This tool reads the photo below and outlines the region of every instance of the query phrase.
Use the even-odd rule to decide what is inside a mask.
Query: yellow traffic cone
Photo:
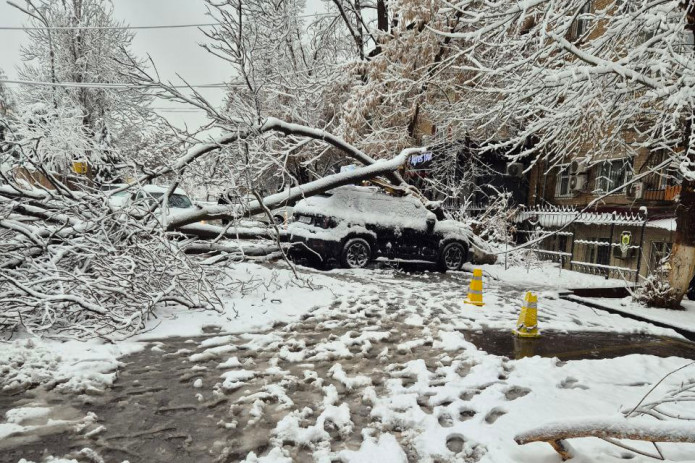
[[[517,336],[525,338],[535,338],[540,337],[540,333],[538,329],[537,314],[537,296],[531,292],[527,292],[525,296],[524,301],[517,323],[517,328],[513,331]]]
[[[482,276],[483,274],[482,269],[474,269],[472,279],[470,283],[467,297],[464,301],[464,303],[474,305],[479,307],[484,305],[483,300],[483,287]]]

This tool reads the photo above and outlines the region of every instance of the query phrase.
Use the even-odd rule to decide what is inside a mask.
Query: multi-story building
[[[593,150],[605,140],[588,141],[574,153],[568,153],[560,163],[538,162],[530,173],[528,207],[519,216],[520,239],[548,237],[540,240],[540,253],[562,262],[565,268],[629,279],[636,281],[651,274],[669,272],[668,259],[675,233],[675,211],[681,188],[681,181],[675,165],[669,165],[667,154],[656,147],[647,147],[636,133],[622,133],[622,146],[609,149]],[[573,41],[592,40],[604,33],[600,22],[592,28],[590,12],[609,7],[612,3],[607,0],[589,0],[584,5],[567,37]]]
[[[589,162],[580,154],[568,157],[565,163],[549,167],[546,163],[538,163],[531,172],[529,184],[529,206],[519,217],[521,235],[548,236],[540,242],[541,253],[562,261],[566,268],[638,280],[637,275],[644,277],[650,274],[668,271],[666,258],[670,252],[675,230],[675,208],[680,190],[680,180],[675,169],[666,167],[654,172],[654,167],[664,163],[663,153],[643,149],[634,157],[617,155]]]

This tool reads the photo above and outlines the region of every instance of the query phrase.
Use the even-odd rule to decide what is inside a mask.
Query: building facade
[[[650,275],[668,272],[668,260],[675,233],[675,209],[679,197],[681,180],[675,166],[669,164],[667,156],[662,151],[640,148],[632,157],[620,152],[593,159],[589,148],[583,152],[567,156],[563,162],[552,165],[540,161],[532,170],[529,181],[529,204],[518,216],[518,239],[523,242],[532,236],[540,240],[538,248],[540,254],[561,262],[565,268],[637,281]]]

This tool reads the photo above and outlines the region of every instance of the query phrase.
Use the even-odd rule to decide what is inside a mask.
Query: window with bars
[[[670,158],[669,154],[663,150],[654,149],[650,152],[648,160],[640,167],[640,173],[645,175],[641,178],[644,185],[644,199],[651,200],[669,200],[680,193],[679,186],[682,181],[682,175],[677,164],[673,162],[663,167],[664,162]]]
[[[567,197],[571,196],[570,181],[570,164],[566,164],[558,167],[558,170],[556,176],[556,180],[555,197],[561,198],[562,197]]]
[[[602,238],[594,237],[587,240],[593,244],[586,244],[585,262],[603,265],[610,265],[610,253],[611,247],[609,238]]]
[[[606,193],[615,189],[628,182],[632,177],[633,172],[631,159],[626,158],[618,160],[604,162],[596,166],[595,191],[598,193]]]

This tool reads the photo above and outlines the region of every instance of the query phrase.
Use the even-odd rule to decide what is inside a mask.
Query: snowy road
[[[485,347],[485,333],[509,332],[516,318],[525,284],[503,284],[486,277],[485,308],[462,305],[470,274],[408,274],[381,270],[352,272],[337,271],[317,276],[317,282],[332,293],[293,321],[278,322],[269,330],[148,341],[145,349],[123,358],[118,379],[110,390],[73,394],[37,389],[18,396],[1,395],[0,412],[6,413],[6,423],[0,423],[0,462],[41,461],[48,455],[65,456],[81,461],[96,461],[93,451],[106,461],[155,462],[219,461],[274,462],[559,462],[551,447],[541,443],[518,448],[512,439],[516,433],[546,421],[590,415],[612,416],[638,401],[662,375],[688,362],[684,358],[632,355],[600,360],[563,360],[547,357],[513,359],[479,350],[470,339]],[[693,351],[677,342],[666,348],[657,336],[669,332],[562,300],[547,282],[539,281],[541,327],[554,332],[547,344],[563,344],[557,333],[592,332],[566,348],[574,358],[605,356],[590,348],[581,354],[581,344],[618,331],[627,344],[641,341],[641,349],[605,352],[606,357],[644,351],[660,344],[660,354],[676,353],[685,357]],[[596,440],[585,439],[574,444],[580,455],[575,461],[622,461],[627,452]],[[686,462],[695,449],[690,445],[663,446],[668,459]],[[262,310],[271,310],[285,295],[279,290]],[[488,350],[500,349],[491,338]],[[319,290],[316,285],[305,297]]]

